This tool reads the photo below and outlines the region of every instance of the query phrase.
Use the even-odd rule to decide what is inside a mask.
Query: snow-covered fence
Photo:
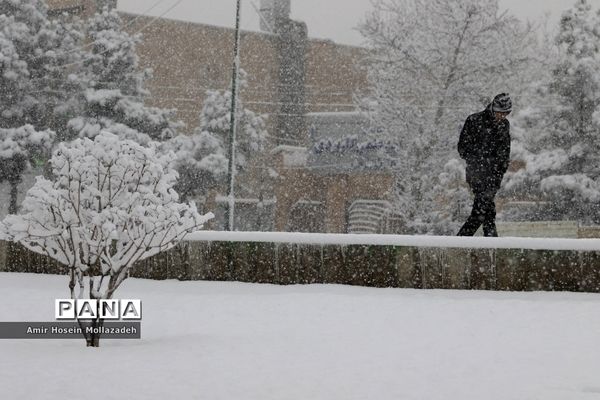
[[[379,287],[512,290],[516,291],[539,290],[554,290],[600,292],[600,239],[469,238],[447,237],[420,237],[381,235],[327,235],[292,233],[255,233],[199,232],[188,236],[187,241],[169,251],[138,263],[131,276],[152,279],[214,280],[283,284],[333,283]],[[46,273],[65,273],[66,269],[43,257],[21,249],[9,257],[7,269],[12,271]]]

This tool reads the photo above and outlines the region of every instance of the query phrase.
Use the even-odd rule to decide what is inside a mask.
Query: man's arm
[[[473,135],[471,118],[467,118],[462,130],[460,136],[457,149],[459,154],[462,159],[466,160],[472,155],[473,151],[474,139]]]
[[[503,176],[508,169],[510,161],[511,145],[510,128],[510,124],[508,120],[506,120],[506,124],[503,130],[502,135],[503,140],[500,147],[499,151],[500,171]]]

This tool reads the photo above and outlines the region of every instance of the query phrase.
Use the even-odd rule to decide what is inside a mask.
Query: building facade
[[[354,96],[367,88],[367,72],[359,67],[366,51],[362,48],[337,44],[331,41],[308,38],[309,27],[289,18],[290,0],[263,0],[260,7],[264,14],[261,32],[241,31],[240,64],[247,74],[247,86],[239,91],[246,107],[267,116],[270,138],[268,150],[259,156],[245,175],[240,177],[251,190],[237,195],[237,208],[243,217],[236,226],[240,229],[274,230],[345,232],[349,230],[350,209],[358,201],[385,201],[389,195],[393,179],[389,173],[347,169],[341,170],[307,162],[315,144],[310,132],[316,122],[312,115],[334,116],[355,111]],[[177,117],[186,124],[186,132],[192,132],[199,123],[199,116],[208,90],[227,90],[231,83],[234,30],[223,27],[122,13],[125,26],[130,33],[142,33],[142,42],[137,46],[142,68],[151,68],[153,76],[145,85],[151,94],[147,100],[149,105],[177,110]],[[91,0],[56,0],[48,2],[54,15],[67,13],[85,18],[95,12],[97,6],[115,6],[111,0],[95,2]],[[221,217],[226,203],[225,192],[224,188],[207,194],[200,202]],[[260,222],[244,226],[241,220]],[[293,166],[286,162],[291,157],[297,159]],[[222,223],[218,222],[212,228],[219,229]]]

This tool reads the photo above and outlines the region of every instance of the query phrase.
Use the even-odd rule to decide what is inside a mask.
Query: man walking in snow
[[[473,236],[479,227],[483,224],[484,237],[498,237],[495,222],[496,212],[494,199],[497,192],[500,188],[503,177],[509,166],[511,140],[510,135],[510,122],[506,119],[512,110],[512,102],[508,94],[503,93],[496,96],[491,104],[483,111],[469,116],[460,135],[458,146],[459,155],[466,161],[466,179],[475,197],[472,211],[470,216],[459,232],[457,236]]]

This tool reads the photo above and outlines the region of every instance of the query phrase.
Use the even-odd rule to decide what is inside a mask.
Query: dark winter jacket
[[[459,155],[467,162],[467,181],[475,192],[479,192],[491,190],[497,191],[500,187],[503,176],[506,172],[509,164],[511,140],[510,135],[510,124],[507,119],[496,121],[490,105],[486,110],[469,116],[460,135],[458,146]]]

